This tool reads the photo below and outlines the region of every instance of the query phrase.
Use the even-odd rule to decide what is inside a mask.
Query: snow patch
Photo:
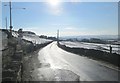
[[[109,48],[110,44],[102,44],[92,43],[78,42],[65,41],[61,41],[63,42],[60,42],[60,44],[65,45],[68,47],[75,48],[81,48],[90,49],[99,50],[107,52],[110,52],[110,46]],[[114,50],[111,52],[115,53],[120,54],[119,49],[120,46],[118,45],[110,45],[112,46],[112,50]]]

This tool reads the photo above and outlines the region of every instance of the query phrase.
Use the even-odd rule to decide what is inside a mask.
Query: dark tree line
[[[50,39],[56,41],[58,39],[55,37],[49,37],[44,35],[40,35],[42,36],[39,36],[39,38]]]

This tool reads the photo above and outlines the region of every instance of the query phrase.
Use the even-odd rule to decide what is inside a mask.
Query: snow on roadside
[[[78,42],[65,41],[61,41],[63,42],[60,42],[60,44],[65,45],[68,47],[75,48],[79,48],[92,49],[99,50],[103,51],[110,52],[109,48],[110,49],[109,45],[110,47],[110,44],[102,44],[92,43]],[[119,49],[120,46],[118,45],[111,45],[113,50],[113,54],[114,53],[120,54]]]
[[[12,32],[12,34],[14,37],[18,37],[18,33],[16,32]]]

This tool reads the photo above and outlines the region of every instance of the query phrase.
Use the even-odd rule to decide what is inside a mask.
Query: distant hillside
[[[118,36],[119,35],[82,35],[78,36],[67,36],[61,37],[59,38],[64,39],[77,38],[78,40],[85,39],[95,38],[104,39],[118,39],[118,37],[120,37],[120,35]]]

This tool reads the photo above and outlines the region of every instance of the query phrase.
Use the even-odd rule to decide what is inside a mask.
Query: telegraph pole
[[[12,4],[10,0],[9,5],[3,5],[5,6],[9,6],[9,14],[10,12],[9,16],[10,14],[9,18],[10,17],[9,21],[10,19],[10,24],[9,29],[10,27],[10,32],[9,36],[12,37],[12,27],[13,29],[12,22],[12,11],[13,7],[12,9]],[[25,8],[17,8],[20,9],[27,9]]]
[[[12,27],[13,29],[12,22],[12,14],[11,9],[12,9],[11,5],[11,1],[9,2],[10,14],[10,32],[12,35]]]
[[[59,30],[57,30],[57,43],[59,46]]]
[[[6,31],[7,29],[7,16],[5,20],[6,20]]]

